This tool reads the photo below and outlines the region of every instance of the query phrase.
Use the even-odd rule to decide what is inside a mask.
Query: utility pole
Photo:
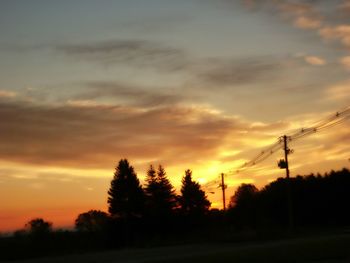
[[[227,187],[224,183],[224,173],[221,173],[221,182],[220,187],[222,188],[223,200],[223,209],[225,212],[226,208],[226,201],[225,194],[225,190]]]
[[[286,170],[286,176],[287,192],[288,212],[288,225],[290,233],[293,231],[294,222],[293,221],[293,211],[292,204],[291,191],[290,176],[289,171],[288,154],[292,152],[291,151],[288,147],[288,138],[285,134],[283,137],[284,147],[284,154],[285,158],[284,161],[284,165],[280,168],[285,168]]]

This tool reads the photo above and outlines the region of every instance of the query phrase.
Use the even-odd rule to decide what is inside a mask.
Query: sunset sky
[[[350,105],[350,1],[336,0],[144,0],[30,0],[1,0],[0,14],[0,232],[18,229],[34,217],[42,217],[53,222],[55,227],[72,226],[77,215],[90,209],[107,210],[107,194],[117,161],[126,157],[134,167],[142,183],[148,166],[162,164],[178,192],[185,169],[192,169],[194,178],[203,184],[216,179],[221,172],[228,173],[252,158],[282,135],[310,125]],[[323,172],[350,166],[350,121],[331,129],[303,138],[291,146],[295,151],[290,157],[291,175]],[[227,195],[231,196],[239,183],[254,183],[258,188],[285,174],[277,166],[276,161],[284,156],[280,151],[257,166],[238,174],[227,174],[226,179],[228,186]],[[214,207],[221,207],[221,191],[215,187],[206,189]]]

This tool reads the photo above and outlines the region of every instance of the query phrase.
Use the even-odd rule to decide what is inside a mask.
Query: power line
[[[266,159],[272,155],[273,153],[283,147],[284,153],[284,159],[279,160],[278,166],[282,169],[286,169],[286,190],[287,198],[288,216],[288,220],[289,232],[292,233],[294,223],[292,198],[291,193],[290,179],[288,157],[292,150],[288,148],[288,143],[298,140],[306,136],[332,128],[350,119],[350,107],[348,107],[343,110],[339,111],[332,115],[315,123],[311,127],[299,129],[298,131],[288,136],[286,135],[279,137],[277,142],[269,146],[250,161],[244,164],[236,171],[237,173],[241,170],[247,169]],[[223,193],[224,195],[224,188]]]
[[[330,129],[350,119],[350,106],[344,109],[337,112],[325,118],[319,120],[309,127],[305,128],[298,129],[293,133],[289,135],[280,136],[275,142],[263,150],[253,158],[250,161],[246,162],[235,170],[232,170],[225,174],[236,174],[243,171],[255,166],[260,163],[267,159],[277,151],[284,148],[285,156],[284,162],[286,163],[286,167],[281,167],[286,169],[287,180],[289,177],[288,160],[287,155],[293,151],[289,149],[287,144],[295,141],[310,135],[321,132],[325,130]],[[222,172],[221,177],[221,183],[218,177],[204,184],[202,187],[206,188],[206,190],[213,190],[213,188],[221,188],[223,195],[223,207],[225,211],[225,190],[228,186],[224,184],[224,175]],[[292,219],[292,212],[290,209],[289,214],[290,214],[289,218],[290,226],[293,224]],[[291,205],[289,205],[289,206],[291,210]]]
[[[302,128],[290,135],[286,135],[289,142],[295,141],[302,138],[312,134],[320,132],[338,125],[350,119],[350,107],[346,107],[346,108],[333,114],[332,115],[318,121],[309,127],[307,128]],[[235,174],[250,168],[263,161],[270,157],[273,154],[284,147],[282,138],[284,137],[282,136],[277,139],[277,141],[263,150],[256,156],[252,159],[239,167],[234,172],[233,170],[229,171],[229,174]]]

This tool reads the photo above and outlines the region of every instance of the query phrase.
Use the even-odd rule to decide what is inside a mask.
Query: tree
[[[90,210],[90,211],[83,213],[79,214],[75,221],[75,228],[80,232],[87,232],[91,233],[100,232],[104,230],[108,224],[109,218],[108,214],[102,211],[96,210]]]
[[[192,180],[192,170],[186,170],[185,175],[182,180],[181,195],[179,199],[180,207],[183,213],[190,215],[201,215],[205,213],[209,208],[211,203],[209,201],[203,190],[201,190],[200,184]]]
[[[44,236],[48,234],[52,231],[52,223],[50,222],[48,222],[41,218],[36,218],[29,221],[29,222],[25,224],[25,228],[29,231],[30,234],[37,236]]]
[[[108,210],[111,215],[115,217],[127,219],[133,217],[141,217],[144,212],[144,193],[136,174],[133,167],[129,163],[127,159],[121,159],[118,165],[115,170],[114,177],[111,182],[110,188],[108,192],[108,202],[109,206]]]
[[[152,165],[151,165],[147,173],[146,181],[147,183],[145,191],[147,196],[147,205],[149,210],[149,214],[153,217],[163,218],[164,217],[169,216],[176,205],[176,198],[175,191],[169,180],[166,175],[165,170],[160,164],[156,172]]]
[[[157,181],[159,186],[158,190],[159,206],[161,212],[164,213],[168,213],[172,211],[176,205],[176,197],[174,188],[167,177],[164,168],[160,165],[159,165],[157,173]]]
[[[154,192],[158,191],[157,190],[158,185],[157,180],[156,172],[152,164],[150,166],[147,172],[146,181],[145,193],[149,201],[153,201]]]
[[[228,217],[237,225],[241,227],[244,226],[248,226],[252,227],[256,226],[257,214],[257,195],[259,192],[257,188],[252,184],[241,184],[237,189],[233,195],[230,200],[228,212]]]
[[[241,184],[237,189],[234,195],[231,197],[229,205],[230,208],[237,207],[241,207],[249,205],[253,200],[258,192],[258,189],[252,184]]]

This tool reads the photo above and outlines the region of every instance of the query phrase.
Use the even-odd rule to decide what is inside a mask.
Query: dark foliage
[[[164,219],[169,218],[172,214],[176,206],[176,198],[175,191],[172,185],[166,175],[164,168],[160,164],[157,171],[155,171],[152,165],[151,165],[148,171],[146,180],[147,184],[145,188],[145,191],[147,199],[147,215],[153,218]]]
[[[292,215],[296,227],[325,226],[342,226],[350,224],[350,211],[348,208],[350,197],[350,172],[346,168],[340,171],[327,173],[324,176],[311,174],[306,176],[299,176],[290,179],[290,184],[292,204]],[[288,222],[287,179],[280,178],[265,186],[260,192],[253,185],[244,185],[240,186],[233,197],[229,211],[230,218],[235,224],[240,225],[243,223],[252,227],[267,227],[278,226],[285,227]]]
[[[211,204],[207,198],[204,191],[202,190],[200,184],[192,180],[192,170],[186,170],[185,175],[182,180],[181,195],[179,198],[180,209],[183,214],[192,216],[199,215],[204,215],[208,210]]]
[[[80,232],[91,233],[96,233],[105,231],[108,226],[108,224],[110,220],[110,218],[108,214],[102,211],[96,210],[91,210],[89,211],[78,215],[78,216],[75,221],[75,226],[76,230]]]
[[[28,222],[24,230],[16,231],[12,237],[0,237],[1,260],[23,259],[33,257],[58,255],[124,247],[145,247],[169,244],[181,244],[193,242],[201,242],[224,241],[237,242],[247,240],[278,238],[286,234],[288,218],[287,185],[286,179],[280,178],[267,185],[259,191],[253,184],[244,184],[238,187],[231,201],[227,212],[215,209],[209,210],[210,203],[200,185],[192,179],[192,172],[187,169],[182,181],[181,195],[178,197],[179,207],[175,205],[174,190],[166,175],[164,168],[160,166],[156,171],[152,166],[148,169],[147,183],[144,194],[136,174],[126,159],[119,161],[110,189],[108,202],[110,215],[101,211],[91,210],[78,216],[75,222],[77,231],[52,231],[52,224],[40,218],[34,219]],[[302,229],[309,231],[314,228],[318,230],[334,228],[341,228],[345,229],[350,226],[350,212],[348,208],[350,197],[350,170],[344,169],[340,171],[332,171],[323,176],[317,175],[298,176],[290,179],[290,186],[293,208],[293,217],[295,224],[295,230]],[[145,213],[144,204],[146,198],[147,208]]]
[[[144,193],[136,174],[133,167],[129,163],[127,159],[121,159],[119,163],[115,170],[114,177],[111,182],[111,186],[108,192],[108,202],[109,206],[108,210],[111,216],[125,219],[129,219],[135,217],[141,217],[144,213]]]
[[[238,187],[235,193],[231,198],[228,211],[228,216],[237,226],[242,227],[249,225],[254,225],[256,218],[256,211],[257,207],[256,205],[256,201],[258,194],[258,189],[254,185],[250,184],[243,184]]]
[[[31,235],[39,238],[47,236],[52,230],[52,223],[50,222],[48,222],[41,218],[31,219],[28,223],[26,223],[25,227],[30,234]]]

